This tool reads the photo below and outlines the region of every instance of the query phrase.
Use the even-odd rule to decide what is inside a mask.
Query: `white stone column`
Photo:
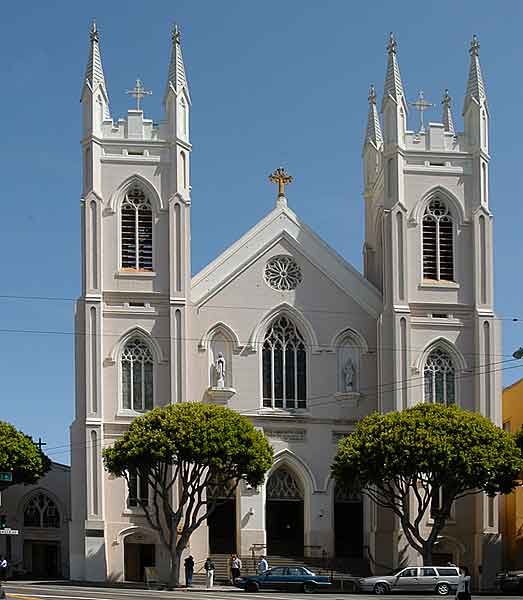
[[[240,489],[237,498],[237,549],[239,554],[243,556],[252,555],[253,547],[257,555],[266,553],[265,495],[265,486],[260,486],[257,488],[253,488],[242,482],[239,487]]]

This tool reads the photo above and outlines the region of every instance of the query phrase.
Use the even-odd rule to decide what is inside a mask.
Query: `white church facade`
[[[500,422],[500,374],[490,367],[500,354],[500,336],[493,308],[492,218],[488,195],[488,106],[475,37],[472,42],[462,133],[454,129],[450,97],[444,93],[442,121],[411,131],[407,125],[408,108],[398,65],[396,43],[391,36],[380,116],[372,87],[363,153],[365,220],[364,273],[358,272],[304,224],[287,203],[284,172],[274,172],[280,187],[273,211],[198,274],[191,275],[190,96],[178,30],[173,31],[163,122],[156,124],[139,109],[129,110],[126,119],[112,120],[97,31],[93,25],[83,93],[82,293],[76,308],[76,416],[71,428],[72,462],[71,578],[90,581],[141,579],[144,567],[154,565],[164,574],[169,562],[136,501],[149,493],[137,480],[129,492],[123,480],[109,477],[103,468],[102,451],[124,432],[133,418],[154,407],[176,402],[195,401],[223,404],[248,416],[273,444],[276,461],[260,489],[243,487],[192,537],[190,551],[198,562],[210,554],[296,556],[321,555],[349,561],[366,561],[374,571],[419,559],[409,551],[394,517],[336,489],[329,472],[339,438],[350,433],[361,418],[374,411],[400,410],[420,402],[454,403]],[[496,500],[479,496],[460,501],[437,547],[438,560],[454,562],[496,572],[499,543]]]

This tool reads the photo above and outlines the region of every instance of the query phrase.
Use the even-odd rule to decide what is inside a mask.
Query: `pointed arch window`
[[[303,491],[293,473],[285,467],[281,467],[274,472],[269,478],[267,482],[266,493],[267,500],[302,500],[304,496]]]
[[[60,528],[60,515],[55,502],[44,493],[38,493],[29,500],[24,511],[24,526],[38,528]]]
[[[423,278],[434,280],[454,281],[454,246],[453,223],[452,215],[446,204],[440,198],[435,198],[428,205],[423,216]]]
[[[272,322],[265,336],[262,353],[263,373],[263,406],[274,408],[306,408],[306,350],[304,338],[292,321],[286,316],[282,315]]]
[[[144,412],[153,409],[153,355],[148,345],[141,338],[134,338],[127,342],[122,353],[121,361],[122,381],[122,405],[124,409],[140,412]]]
[[[139,186],[132,186],[127,193],[121,207],[121,266],[123,270],[153,271],[152,251],[153,235],[153,214],[150,200]]]
[[[444,350],[440,348],[436,348],[431,352],[427,358],[424,369],[424,392],[425,402],[438,403],[448,405],[455,404],[456,398],[456,380],[455,367],[451,356]]]

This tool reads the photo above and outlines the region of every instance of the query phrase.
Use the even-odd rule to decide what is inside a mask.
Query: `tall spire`
[[[168,76],[164,100],[164,103],[168,92],[171,87],[177,92],[181,91],[184,87],[188,96],[189,94],[188,86],[181,48],[181,33],[177,24],[174,24],[171,35],[172,43],[170,62],[168,72]]]
[[[407,110],[406,103],[404,97],[404,92],[397,57],[397,43],[392,32],[391,31],[389,38],[389,42],[387,46],[388,58],[384,89],[384,93],[382,103],[382,111],[386,100],[390,96],[399,103],[403,97],[403,103],[405,106],[405,110]]]
[[[108,105],[109,101],[101,57],[101,53],[99,43],[99,32],[96,25],[96,22],[93,20],[90,31],[90,50],[84,80],[84,85],[87,84],[93,92],[97,86],[101,87],[105,96],[104,111],[104,118],[110,118],[109,109]]]
[[[450,133],[455,134],[455,130],[453,120],[451,108],[452,99],[449,94],[447,89],[446,89],[441,103],[443,108],[442,111],[442,121],[444,126],[444,130]]]
[[[376,103],[376,94],[374,85],[370,85],[369,94],[368,98],[369,104],[368,118],[365,139],[364,143],[372,142],[377,149],[380,149],[383,143],[383,139]]]
[[[479,53],[480,45],[477,36],[473,35],[470,46],[469,52],[471,57],[470,64],[467,86],[464,110],[471,99],[473,99],[480,103],[486,99],[486,92],[479,60]]]

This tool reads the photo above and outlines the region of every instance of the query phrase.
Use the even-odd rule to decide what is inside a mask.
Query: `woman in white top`
[[[458,581],[456,596],[456,600],[470,600],[471,596],[470,587],[471,578],[467,567],[462,567]]]

